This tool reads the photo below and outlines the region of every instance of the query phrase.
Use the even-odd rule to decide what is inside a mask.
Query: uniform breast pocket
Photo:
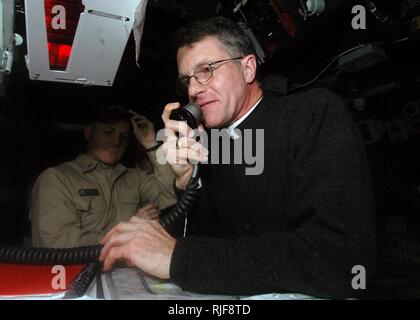
[[[125,221],[127,220],[135,214],[139,208],[140,204],[140,199],[138,190],[129,190],[131,191],[126,191],[120,194],[119,198],[118,209],[118,214],[120,218],[120,221]]]
[[[76,206],[77,214],[79,218],[80,228],[87,231],[92,231],[97,232],[102,230],[106,224],[106,204],[102,201],[94,201],[97,200],[92,197],[87,197],[77,200]]]

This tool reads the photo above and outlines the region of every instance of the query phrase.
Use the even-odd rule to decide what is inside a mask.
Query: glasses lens
[[[194,77],[198,82],[202,84],[208,81],[212,76],[212,70],[209,64],[200,64],[202,65],[198,65],[194,71]]]
[[[197,66],[194,71],[193,76],[197,82],[201,83],[199,84],[204,84],[210,80],[212,76],[213,71],[211,66],[209,64],[205,63]],[[179,95],[183,96],[187,95],[188,91],[188,89],[192,76],[190,77],[186,77],[178,78],[175,85],[175,90]]]

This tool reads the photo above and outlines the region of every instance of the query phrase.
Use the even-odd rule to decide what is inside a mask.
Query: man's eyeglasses
[[[231,61],[236,60],[243,59],[243,57],[234,57],[236,58],[232,58],[220,60],[208,63],[203,63],[198,65],[194,68],[193,73],[191,76],[187,76],[179,78],[178,81],[185,88],[183,89],[188,88],[192,77],[194,77],[197,82],[201,84],[205,84],[211,80],[212,79],[214,70],[215,70],[223,64],[220,64],[219,63]],[[218,66],[214,65],[219,64]]]

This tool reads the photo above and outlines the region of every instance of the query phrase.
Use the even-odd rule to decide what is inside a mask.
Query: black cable
[[[97,262],[93,262],[86,265],[76,277],[71,282],[69,290],[67,290],[63,298],[64,299],[72,299],[80,297],[84,295],[89,287],[90,284],[95,277],[101,265]]]
[[[199,195],[202,188],[201,182],[198,176],[193,177],[187,187],[186,191],[182,194],[181,198],[178,202],[173,210],[167,214],[160,218],[160,222],[163,228],[170,234],[175,237],[179,236],[177,226],[184,222],[189,213],[191,213],[198,200]]]
[[[98,261],[103,245],[83,247],[59,249],[47,248],[43,248],[21,247],[4,245],[0,247],[0,263],[28,264],[39,265],[55,265],[59,264],[63,265],[82,264]]]

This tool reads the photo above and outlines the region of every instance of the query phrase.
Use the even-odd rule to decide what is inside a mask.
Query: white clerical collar
[[[260,102],[262,100],[263,96],[262,96],[249,111],[240,118],[237,120],[227,128],[228,133],[233,140],[235,140],[239,138],[239,136],[235,131],[234,129],[248,117],[257,106]]]

